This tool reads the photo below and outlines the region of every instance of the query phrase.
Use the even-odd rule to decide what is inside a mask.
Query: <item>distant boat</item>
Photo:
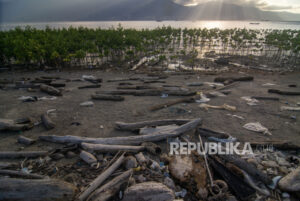
[[[259,25],[261,23],[255,22],[253,22],[249,24],[253,25]]]

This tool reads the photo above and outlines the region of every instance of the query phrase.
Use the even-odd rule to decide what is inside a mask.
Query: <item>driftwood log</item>
[[[192,96],[196,94],[196,92],[192,91],[174,90],[155,90],[151,89],[149,90],[126,90],[108,91],[100,91],[95,93],[99,94],[103,94],[120,95],[124,95],[143,96],[160,96],[165,93],[166,94],[167,94],[170,96]]]
[[[122,82],[118,84],[120,85],[118,86],[131,85],[135,85],[133,83],[127,82]]]
[[[94,155],[90,153],[85,151],[81,151],[80,156],[81,159],[90,165],[98,164],[97,163],[97,159]]]
[[[252,147],[259,149],[259,148],[272,147],[276,149],[285,150],[296,150],[294,151],[300,150],[300,148],[299,146],[294,144],[290,142],[284,141],[265,141],[263,142],[252,142],[250,143]]]
[[[143,135],[135,136],[123,137],[101,138],[91,138],[75,136],[40,136],[39,138],[42,140],[58,143],[70,143],[79,144],[83,142],[90,143],[98,144],[119,145],[138,145],[144,142],[155,142],[163,140],[167,138],[176,137],[186,132],[195,128],[199,125],[201,124],[201,119],[196,119],[185,124],[176,129],[171,133],[165,133],[150,135]]]
[[[30,173],[26,173],[19,171],[9,170],[1,169],[0,171],[0,175],[7,175],[15,177],[20,177],[28,179],[46,179],[47,177],[41,175]]]
[[[22,151],[18,152],[10,151],[3,152],[4,151],[0,152],[0,158],[33,158],[45,156],[49,153],[46,151]]]
[[[102,79],[101,78],[97,78],[93,76],[83,76],[83,80],[90,82],[94,84],[97,84],[102,82]]]
[[[268,185],[272,183],[272,180],[264,173],[257,169],[254,165],[249,163],[243,159],[236,155],[217,155],[221,158],[227,162],[231,163],[235,165],[240,168],[246,172],[251,176],[256,179],[263,182],[264,184]]]
[[[144,142],[140,145],[144,147],[145,147],[146,150],[154,155],[159,154],[161,153],[161,149],[158,145],[151,142]]]
[[[54,87],[42,84],[41,86],[40,84],[40,89],[41,91],[49,94],[50,95],[56,96],[60,96],[62,95],[61,91],[57,89]]]
[[[33,127],[33,126],[32,122],[25,123],[16,121],[9,119],[0,119],[0,131],[6,130],[11,131],[20,131],[27,130]]]
[[[146,150],[145,149],[145,146],[135,146],[117,145],[113,145],[97,144],[85,143],[81,143],[81,147],[86,150],[89,150],[99,152],[117,153],[119,151],[124,151],[134,153],[135,153]]]
[[[0,181],[0,200],[8,200],[41,201],[72,201],[76,192],[76,188],[71,184],[59,180],[51,179],[20,179],[6,178],[2,178]]]
[[[176,100],[169,101],[165,103],[152,106],[149,110],[152,111],[156,111],[164,108],[169,107],[173,105],[175,105],[181,103],[190,103],[195,102],[195,98],[194,97],[191,97],[187,98],[183,98]]]
[[[18,163],[4,162],[0,162],[0,169],[14,167],[15,166],[19,166],[19,164]]]
[[[65,83],[61,82],[52,82],[48,85],[54,87],[64,87],[67,85]]]
[[[15,88],[17,89],[28,88],[36,89],[40,88],[40,84],[26,83],[20,82],[19,84],[19,82],[15,84]]]
[[[202,82],[194,82],[192,83],[187,83],[186,85],[191,87],[202,86],[205,84]]]
[[[124,197],[123,201],[131,201],[136,200],[151,201],[173,201],[175,198],[174,192],[166,186],[164,184],[155,182],[145,182],[143,183],[137,184],[130,187],[124,192]]]
[[[231,136],[225,133],[222,133],[218,132],[208,129],[202,128],[198,128],[197,131],[198,135],[199,133],[201,137],[205,137],[206,138],[210,137],[214,137],[222,139],[226,139],[230,137]]]
[[[122,185],[128,181],[130,177],[133,173],[133,170],[131,169],[127,171],[116,177],[98,189],[88,198],[88,200],[95,201],[107,201],[117,193]]]
[[[141,79],[139,78],[117,78],[113,79],[107,80],[107,82],[118,82],[133,81],[137,81]]]
[[[91,182],[79,197],[79,200],[83,201],[87,199],[91,194],[94,191],[112,174],[124,161],[124,154],[122,154],[112,165],[99,175],[96,179]]]
[[[295,96],[300,95],[300,92],[286,91],[279,90],[275,89],[270,89],[269,88],[268,93],[273,93],[283,95],[288,95]]]
[[[120,86],[116,88],[119,90],[140,90],[151,89],[155,89],[158,87],[155,87],[147,85],[138,85],[136,86],[131,85],[127,86]]]
[[[78,89],[82,89],[93,88],[99,88],[102,86],[99,84],[94,84],[92,85],[87,85],[78,87]]]
[[[172,125],[161,126],[153,127],[145,127],[140,129],[139,132],[140,136],[141,135],[156,134],[163,133],[172,131],[180,126],[174,124]]]
[[[118,101],[123,101],[125,98],[121,96],[117,95],[113,95],[99,94],[92,94],[91,97],[92,99],[97,100],[103,100]]]
[[[130,131],[136,131],[142,128],[147,127],[152,127],[169,125],[174,124],[179,125],[183,125],[193,120],[187,119],[167,119],[163,120],[145,121],[142,122],[132,123],[115,122],[115,128],[119,130]]]
[[[34,78],[36,79],[29,82],[34,83],[50,84],[52,81],[52,79],[48,79],[38,78]]]
[[[243,77],[218,77],[214,79],[214,82],[221,82],[219,83],[231,82],[246,81],[252,81],[255,79],[251,76],[245,76]]]
[[[234,174],[229,170],[221,163],[218,161],[214,159],[213,159],[209,161],[215,171],[219,174],[233,191],[239,200],[245,201],[252,197],[256,192],[255,190],[246,183],[245,183],[243,179],[238,176]]]
[[[62,79],[58,76],[41,76],[42,79],[46,79],[57,80]]]
[[[255,96],[250,97],[253,99],[262,100],[266,100],[279,101],[280,99],[276,97],[269,97]]]
[[[18,140],[18,143],[26,145],[30,145],[34,143],[36,141],[34,140],[23,136],[19,136],[17,142]]]
[[[153,154],[157,154],[161,153],[161,150],[159,146],[153,143],[149,142],[146,142],[139,146],[113,145],[97,144],[85,143],[81,143],[81,147],[86,150],[100,152],[107,153],[105,152],[112,153],[116,153],[120,151],[124,151],[128,152],[135,153],[146,150]]]
[[[166,81],[158,80],[145,80],[143,81],[145,84],[156,83],[166,83]]]
[[[148,163],[149,160],[147,160],[142,152],[137,153],[139,154],[135,154],[135,156],[140,165],[144,165]]]
[[[50,118],[48,115],[49,114],[44,114],[41,116],[41,120],[46,129],[50,130],[51,129],[55,128],[55,124]]]
[[[173,105],[175,105],[181,103],[191,103],[195,102],[195,101],[197,97],[196,96],[192,97],[186,98],[177,99],[179,100],[174,100],[161,104],[155,105],[148,109],[151,111],[155,111],[172,106]],[[239,82],[236,82],[229,84],[223,87],[218,88],[218,89],[207,91],[208,92],[218,91],[226,89],[233,86],[237,84]]]

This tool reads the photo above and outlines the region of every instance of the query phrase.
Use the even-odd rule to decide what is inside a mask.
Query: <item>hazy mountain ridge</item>
[[[61,3],[57,3],[57,7],[53,6],[48,6],[33,0],[28,0],[26,4],[19,1],[19,5],[17,6],[12,3],[2,3],[1,8],[3,13],[1,18],[3,22],[28,22],[63,21],[87,21],[110,20],[259,20],[282,21],[300,21],[300,14],[296,14],[285,12],[277,12],[263,11],[255,7],[237,5],[233,4],[214,2],[210,2],[196,6],[190,7],[183,6],[175,3],[171,0],[117,0],[111,1],[105,0],[99,1],[93,0],[88,3],[81,2],[68,5]],[[36,9],[30,10],[33,8],[28,4],[35,2]]]

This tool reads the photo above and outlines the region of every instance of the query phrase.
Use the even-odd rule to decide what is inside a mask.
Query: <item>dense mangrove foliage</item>
[[[64,67],[81,66],[98,67],[109,63],[122,66],[137,64],[141,59],[146,57],[156,60],[162,64],[168,62],[185,58],[192,60],[198,58],[202,58],[213,52],[216,57],[221,56],[237,56],[243,59],[244,57],[251,58],[258,57],[262,58],[266,63],[270,62],[279,64],[283,67],[288,66],[299,67],[300,37],[300,31],[288,30],[263,30],[229,29],[225,30],[215,29],[177,29],[169,27],[164,27],[153,29],[143,29],[139,30],[133,29],[124,29],[120,26],[116,28],[105,29],[72,28],[54,29],[47,28],[43,30],[28,27],[24,29],[18,28],[13,30],[0,32],[0,65],[48,66]],[[196,62],[191,62],[193,66]]]

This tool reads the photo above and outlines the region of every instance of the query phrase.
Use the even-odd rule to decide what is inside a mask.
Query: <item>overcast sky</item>
[[[233,3],[240,4],[249,5],[249,4],[259,8],[263,10],[274,11],[285,11],[297,13],[300,13],[300,0],[214,0],[216,1],[220,1]],[[175,2],[186,5],[195,5],[203,3],[212,0],[174,0]]]
[[[285,11],[297,13],[300,13],[300,0],[172,0],[174,1],[181,4],[186,5],[191,5],[189,6],[200,4],[209,1],[220,1],[233,3],[240,4],[249,5],[249,4],[259,8],[263,10],[276,11]],[[106,4],[114,2],[127,1],[125,0],[109,0],[111,1],[105,0],[62,0],[58,1],[54,0],[38,0],[44,2],[45,2],[45,4],[52,2],[55,4],[61,4],[59,5],[70,4],[81,3],[86,2],[86,3],[98,1],[99,2],[103,1],[104,3],[102,4]],[[32,0],[0,0],[0,2],[4,3],[7,2],[22,2],[23,4],[27,2],[32,2]]]
[[[50,20],[55,20],[57,15],[57,19],[72,20],[83,19],[85,16],[87,19],[89,14],[102,13],[110,8],[120,5],[123,6],[128,5],[131,10],[133,8],[138,10],[143,4],[148,5],[149,2],[155,2],[155,0],[0,0],[0,21],[21,21],[25,19],[25,21],[35,20],[44,17],[41,21]],[[230,3],[236,4],[247,7],[255,7],[262,10],[280,12],[285,11],[300,14],[300,0],[171,0],[176,3],[188,6],[196,6],[196,5],[212,1]],[[112,13],[112,16],[119,14],[117,13]]]

